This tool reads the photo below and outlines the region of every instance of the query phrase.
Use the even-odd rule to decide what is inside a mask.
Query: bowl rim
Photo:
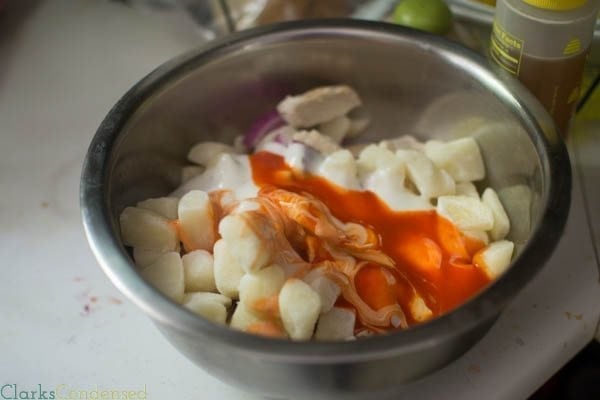
[[[481,321],[493,319],[500,311],[539,271],[552,253],[562,234],[570,206],[571,172],[568,154],[550,117],[533,96],[515,79],[490,66],[480,55],[460,45],[427,33],[386,23],[343,19],[288,22],[251,29],[223,37],[164,63],[134,85],[111,109],[93,137],[83,164],[80,187],[80,204],[85,233],[93,253],[107,276],[122,293],[160,325],[166,325],[184,334],[210,338],[232,347],[273,360],[293,360],[300,363],[334,363],[385,358],[431,347],[475,328]],[[428,322],[397,333],[344,342],[295,342],[251,335],[208,322],[168,299],[144,281],[137,273],[133,263],[117,236],[110,215],[107,195],[109,187],[111,151],[121,132],[135,112],[160,89],[182,77],[187,73],[218,57],[243,49],[248,50],[259,37],[262,44],[308,37],[370,37],[376,40],[414,42],[417,47],[436,48],[447,61],[465,64],[479,83],[494,92],[501,101],[509,105],[522,121],[540,158],[543,179],[547,189],[542,199],[545,206],[538,225],[527,244],[506,273],[481,292],[454,310]]]

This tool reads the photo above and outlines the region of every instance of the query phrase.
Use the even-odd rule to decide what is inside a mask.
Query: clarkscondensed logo
[[[54,387],[48,387],[38,384],[33,387],[26,387],[13,383],[8,383],[0,386],[0,399],[5,400],[52,400],[56,399],[73,400],[142,400],[147,399],[147,393],[145,384],[142,389],[118,388],[102,388],[97,385],[92,388],[79,388],[73,385],[65,384],[59,384]]]

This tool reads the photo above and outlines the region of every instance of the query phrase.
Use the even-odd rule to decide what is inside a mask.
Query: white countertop
[[[126,90],[158,64],[200,43],[200,37],[191,26],[158,23],[157,17],[101,0],[22,1],[20,5],[26,15],[17,20],[0,13],[0,215],[3,225],[0,235],[0,280],[5,286],[0,292],[0,385],[17,384],[19,390],[55,389],[60,383],[77,390],[139,390],[145,388],[149,399],[253,399],[258,398],[221,383],[192,364],[169,345],[146,316],[118,293],[97,265],[84,237],[78,206],[79,175],[85,152],[94,132],[109,109]],[[460,399],[515,399],[527,397],[593,338],[600,316],[600,291],[599,276],[578,179],[575,178],[571,214],[565,234],[551,261],[505,312],[483,341],[450,366],[405,388],[404,394],[426,399],[444,398],[447,392]],[[584,178],[592,173],[582,164]]]

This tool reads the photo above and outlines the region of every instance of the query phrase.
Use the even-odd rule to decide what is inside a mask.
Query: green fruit
[[[442,0],[403,0],[396,6],[393,16],[393,21],[397,24],[437,34],[445,34],[450,30],[452,23],[452,15],[446,3]]]

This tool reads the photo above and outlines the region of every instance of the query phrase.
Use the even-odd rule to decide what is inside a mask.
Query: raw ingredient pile
[[[142,277],[164,294],[203,318],[250,333],[294,340],[346,340],[398,330],[433,318],[461,305],[505,271],[511,261],[514,245],[505,239],[510,227],[508,217],[495,191],[488,187],[480,194],[473,182],[485,178],[485,167],[476,141],[468,137],[446,142],[432,140],[423,143],[408,135],[377,143],[342,148],[341,143],[365,130],[369,120],[361,114],[361,99],[349,86],[326,86],[283,99],[275,110],[262,116],[234,146],[211,142],[197,143],[187,157],[194,164],[182,169],[183,184],[168,197],[145,200],[124,210],[119,218],[123,242],[132,248],[133,257]]]

